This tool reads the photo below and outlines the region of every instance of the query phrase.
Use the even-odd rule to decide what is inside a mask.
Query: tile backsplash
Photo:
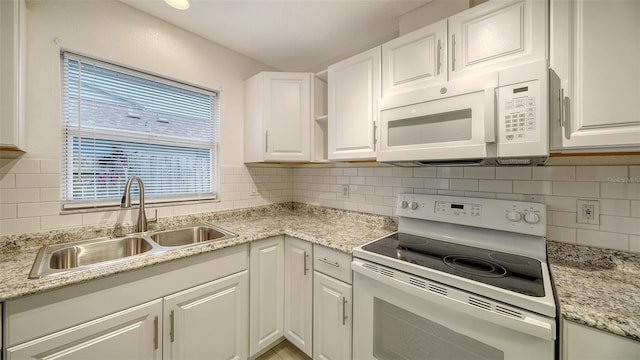
[[[562,166],[540,167],[441,167],[405,168],[374,164],[338,164],[334,165],[301,165],[295,166],[253,165],[223,166],[221,170],[221,201],[193,204],[149,207],[148,216],[153,217],[152,210],[157,209],[159,218],[292,201],[329,207],[391,216],[395,215],[396,196],[400,193],[420,193],[533,201],[547,204],[548,238],[553,240],[636,252],[640,252],[640,166]],[[87,225],[107,225],[135,220],[137,209],[65,214],[60,214],[60,183],[59,166],[56,160],[25,159],[18,162],[4,160],[0,169],[0,235],[5,235]],[[599,225],[581,224],[576,221],[577,199],[599,200],[600,209]]]

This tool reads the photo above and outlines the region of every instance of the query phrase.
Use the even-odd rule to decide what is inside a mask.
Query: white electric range
[[[556,352],[556,305],[546,258],[546,210],[543,204],[513,201],[418,194],[401,194],[398,199],[397,214],[399,218],[398,232],[354,249],[352,267],[354,274],[354,359],[521,359],[554,359]]]

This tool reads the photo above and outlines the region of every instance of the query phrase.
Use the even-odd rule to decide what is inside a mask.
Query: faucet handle
[[[157,209],[154,209],[155,214],[154,218],[148,219],[147,218],[147,223],[157,223],[158,219],[158,213]]]

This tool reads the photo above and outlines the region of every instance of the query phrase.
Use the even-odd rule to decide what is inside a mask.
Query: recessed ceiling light
[[[164,0],[167,4],[174,8],[181,10],[185,10],[189,8],[190,6],[190,4],[188,0]]]

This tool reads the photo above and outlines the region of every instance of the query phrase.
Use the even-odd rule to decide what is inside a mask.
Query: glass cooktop
[[[545,295],[540,261],[522,256],[447,242],[403,233],[397,233],[363,246],[362,249],[374,253],[465,278],[534,297],[541,297]]]

